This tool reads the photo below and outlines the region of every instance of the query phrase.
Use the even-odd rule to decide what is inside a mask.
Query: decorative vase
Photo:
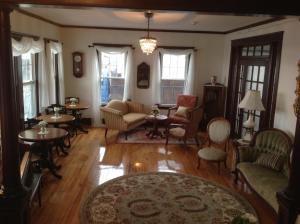
[[[217,77],[215,75],[211,77],[211,85],[216,85],[216,83]]]

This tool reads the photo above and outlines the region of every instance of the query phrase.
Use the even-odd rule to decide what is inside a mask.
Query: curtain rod
[[[188,47],[174,46],[157,46],[157,48],[171,49],[178,50],[186,50],[191,49],[195,51],[196,51],[198,50],[194,47]]]
[[[48,38],[44,38],[44,42],[45,41],[49,43],[50,41],[55,42],[57,42],[58,44],[59,40]]]
[[[88,45],[89,48],[96,46],[112,47],[132,47],[130,48],[135,49],[132,45],[126,44],[114,44],[98,43],[92,43],[92,45]]]
[[[35,40],[39,40],[40,38],[41,37],[29,34],[18,32],[16,32],[12,31],[11,33],[11,37],[13,37],[15,39],[21,39],[22,37],[26,37],[33,38]]]

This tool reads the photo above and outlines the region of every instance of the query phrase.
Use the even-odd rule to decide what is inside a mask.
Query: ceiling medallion
[[[154,38],[149,36],[149,21],[152,16],[153,18],[153,13],[154,12],[148,11],[144,14],[148,21],[147,36],[145,37],[140,38],[139,42],[140,44],[141,50],[148,55],[152,53],[155,49],[157,44],[157,40]]]

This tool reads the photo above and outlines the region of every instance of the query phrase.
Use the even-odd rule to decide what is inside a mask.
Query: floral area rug
[[[139,129],[135,129],[129,132],[127,136],[127,141],[124,133],[119,134],[117,141],[117,143],[123,143],[121,144],[132,143],[136,143],[151,144],[155,143],[156,144],[165,144],[166,140],[165,136],[162,138],[158,136],[153,138],[152,139],[147,136],[147,134],[150,130],[150,128],[149,128],[146,130],[142,128],[137,128]],[[179,141],[179,139],[169,137],[169,141],[168,144],[184,144],[183,141]],[[196,145],[196,143],[194,139],[188,139],[187,142],[188,145]],[[159,128],[159,131],[161,131],[161,133],[164,133],[165,129],[166,128]],[[201,142],[201,138],[199,136],[199,142]]]
[[[160,172],[156,173],[142,173],[124,176],[113,179],[99,186],[90,193],[82,205],[80,213],[80,220],[81,224],[90,224],[94,223],[103,224],[196,224],[229,224],[237,216],[247,213],[253,214],[256,218],[257,216],[254,209],[248,202],[236,193],[230,190],[198,177],[175,173]]]

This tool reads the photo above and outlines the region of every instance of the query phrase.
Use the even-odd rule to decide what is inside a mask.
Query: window
[[[101,52],[101,82],[100,86],[101,94],[101,101],[102,103],[106,103],[110,101],[112,99],[117,99],[122,100],[123,98],[124,91],[125,73],[125,53],[109,53]]]
[[[35,117],[37,114],[37,109],[38,105],[37,100],[38,100],[37,91],[37,81],[35,71],[35,66],[37,57],[31,53],[21,54],[21,68],[23,88],[23,95],[24,115],[24,119],[31,118]]]
[[[187,60],[187,56],[185,55],[163,54],[162,57],[162,65],[161,88],[161,104],[176,104],[176,99],[178,94],[182,94],[184,89],[186,74]]]

